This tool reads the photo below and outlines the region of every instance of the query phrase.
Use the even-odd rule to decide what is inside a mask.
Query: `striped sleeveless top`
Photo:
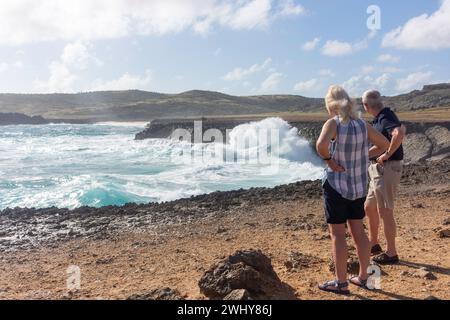
[[[328,166],[326,170],[326,179],[332,188],[338,192],[342,197],[351,200],[361,199],[367,195],[368,179],[369,153],[369,146],[367,125],[365,121],[360,119],[351,120],[344,124],[337,115],[334,119],[337,125],[337,130],[336,139],[330,145],[330,153],[333,159],[347,171],[343,172],[334,172]]]

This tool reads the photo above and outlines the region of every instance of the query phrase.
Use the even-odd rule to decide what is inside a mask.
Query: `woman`
[[[336,273],[336,280],[327,282],[319,286],[320,290],[342,294],[349,294],[347,275],[347,261],[348,255],[346,239],[346,223],[355,243],[360,266],[359,275],[348,279],[352,283],[361,287],[366,287],[368,276],[367,269],[369,265],[370,255],[370,243],[363,227],[363,219],[365,215],[364,206],[367,193],[368,178],[367,173],[370,156],[376,155],[369,155],[369,142],[383,150],[388,149],[389,143],[387,139],[364,121],[359,118],[355,109],[355,104],[344,89],[338,86],[331,86],[325,98],[326,107],[331,118],[324,125],[317,143],[317,152],[327,164],[326,175],[323,182],[324,205],[326,218],[330,230],[333,248],[333,255]]]

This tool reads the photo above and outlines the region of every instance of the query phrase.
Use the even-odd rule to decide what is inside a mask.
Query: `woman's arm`
[[[331,157],[329,150],[330,141],[336,136],[337,127],[336,123],[333,119],[329,119],[324,125],[321,132],[316,144],[316,150],[320,157],[325,160],[327,164],[333,171],[339,172],[343,172],[346,170],[334,161]]]
[[[374,145],[369,151],[369,158],[372,158],[377,156],[381,153],[385,151],[386,151],[390,144],[388,139],[382,135],[382,134],[375,130],[372,126],[368,124],[367,126],[368,132],[368,136],[370,143]]]

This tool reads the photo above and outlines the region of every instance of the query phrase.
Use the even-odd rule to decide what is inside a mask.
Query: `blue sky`
[[[450,0],[392,1],[339,0],[334,1],[304,0],[160,0],[138,1],[114,0],[5,0],[0,8],[0,92],[37,93],[135,89],[171,93],[176,93],[193,89],[214,90],[237,95],[271,94],[280,93],[322,97],[330,84],[341,84],[354,95],[359,95],[367,88],[377,88],[389,96],[421,88],[425,83],[450,82]],[[370,5],[376,5],[380,10],[380,28],[368,28],[367,21],[374,12],[366,13]]]

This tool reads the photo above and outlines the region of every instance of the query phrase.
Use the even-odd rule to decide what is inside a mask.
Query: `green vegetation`
[[[321,119],[326,118],[323,98],[310,98],[292,95],[233,96],[215,92],[194,90],[178,94],[165,94],[133,90],[128,91],[113,91],[70,94],[0,94],[0,112],[18,112],[32,116],[39,115],[49,119],[63,119],[105,121],[131,121],[135,120],[144,121],[157,118],[224,117],[245,117],[254,118],[258,116],[276,115],[286,117],[301,117],[306,120]],[[410,93],[393,97],[385,97],[386,105],[413,118],[429,116],[438,121],[443,115],[447,120],[450,103],[450,84],[427,85],[421,90],[417,90]]]

